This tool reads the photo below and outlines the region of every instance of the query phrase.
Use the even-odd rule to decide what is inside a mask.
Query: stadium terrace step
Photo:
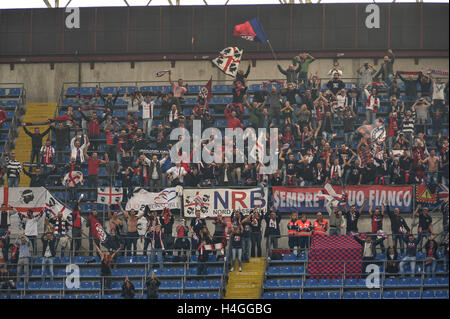
[[[260,297],[260,293],[262,281],[264,273],[265,258],[251,258],[249,263],[242,263],[242,272],[240,272],[236,263],[234,271],[229,273],[229,277],[227,286],[225,299],[256,299]]]
[[[26,113],[23,119],[23,123],[32,122],[44,122],[49,119],[54,118],[54,114],[56,106],[56,103],[28,103],[26,109]],[[23,129],[20,129],[19,135],[15,147],[16,159],[22,163],[30,161],[31,149],[31,137],[28,136]],[[28,176],[24,174],[21,174],[19,186],[26,187],[30,186],[30,180]],[[35,126],[27,127],[27,129],[33,132],[35,128],[39,127],[41,132],[45,130],[50,126],[44,125],[42,126]],[[43,138],[43,145],[47,138],[48,134],[47,136]]]

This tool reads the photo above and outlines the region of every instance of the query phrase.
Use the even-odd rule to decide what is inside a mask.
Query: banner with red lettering
[[[393,186],[371,185],[345,186],[345,192],[348,196],[347,205],[350,206],[355,205],[358,210],[361,207],[365,199],[369,200],[367,205],[373,204],[373,208],[380,208],[383,203],[388,199],[391,209],[398,208],[402,212],[411,212],[414,198],[414,191],[413,186]],[[280,212],[297,212],[314,213],[319,212],[326,213],[325,205],[324,199],[321,199],[320,193],[324,189],[321,187],[309,187],[301,188],[279,187],[273,187],[273,205],[277,207]],[[335,191],[340,194],[342,191],[342,187],[334,186]]]
[[[264,189],[263,194],[260,188],[243,189],[221,188],[216,189],[184,189],[183,192],[184,216],[189,217],[194,217],[196,211],[200,211],[202,217],[216,217],[219,213],[226,217],[231,216],[233,210],[240,210],[242,213],[247,214],[253,209],[258,208],[265,212],[267,208],[267,189]]]

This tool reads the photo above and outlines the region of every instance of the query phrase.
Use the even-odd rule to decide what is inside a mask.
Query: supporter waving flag
[[[103,227],[97,219],[91,214],[90,213],[89,220],[90,224],[93,238],[95,238],[99,240],[99,241],[105,248],[110,249],[115,249],[114,241],[112,239],[111,235],[106,232]]]
[[[226,74],[235,78],[237,73],[243,52],[243,50],[236,47],[227,47],[220,52],[218,57],[212,60],[213,64],[217,66],[220,70]]]
[[[72,171],[68,173],[67,173],[64,178],[63,181],[63,185],[67,186],[68,187],[74,187],[78,184],[83,184],[84,180],[83,177],[83,173],[79,171]]]

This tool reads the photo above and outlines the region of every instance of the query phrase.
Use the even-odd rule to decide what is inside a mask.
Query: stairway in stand
[[[265,258],[250,258],[250,263],[242,263],[242,272],[239,272],[239,268],[237,262],[234,268],[234,271],[229,273],[228,283],[226,289],[225,299],[260,299],[260,292],[264,274]]]
[[[27,103],[26,113],[23,119],[23,123],[36,122],[44,122],[49,119],[54,118],[54,114],[57,103]],[[30,161],[31,149],[31,137],[26,134],[22,127],[19,133],[15,148],[16,159],[22,163]],[[23,173],[21,173],[19,186],[24,187],[28,187],[30,182],[30,178]],[[28,126],[27,129],[32,133],[36,127],[39,127],[41,133],[45,131],[49,126],[47,125],[40,126]],[[48,135],[42,139],[42,145],[44,145],[46,138],[47,140]],[[28,166],[26,169],[28,170]]]

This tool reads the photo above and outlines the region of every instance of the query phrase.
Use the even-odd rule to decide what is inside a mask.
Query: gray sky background
[[[35,8],[46,8],[46,6],[42,0],[0,0],[0,9]],[[126,6],[125,2],[122,0],[71,0],[69,7],[87,7]],[[229,0],[228,5],[247,4],[280,4],[279,0]],[[344,0],[322,0],[321,3],[389,3],[393,0],[360,0],[356,1]],[[203,0],[180,0],[181,5],[204,5]],[[149,0],[126,0],[132,6],[145,6]],[[150,4],[152,6],[168,6],[169,2],[166,0],[152,0]],[[224,5],[227,0],[205,0],[210,5]],[[430,3],[449,3],[449,0],[423,0],[423,2]],[[417,0],[397,0],[396,3],[415,3]],[[70,0],[60,0],[60,7],[64,7]],[[54,0],[49,0],[49,3],[54,7]],[[318,0],[312,0],[313,4]],[[176,0],[171,1],[175,4]],[[299,4],[298,0],[295,2]]]

